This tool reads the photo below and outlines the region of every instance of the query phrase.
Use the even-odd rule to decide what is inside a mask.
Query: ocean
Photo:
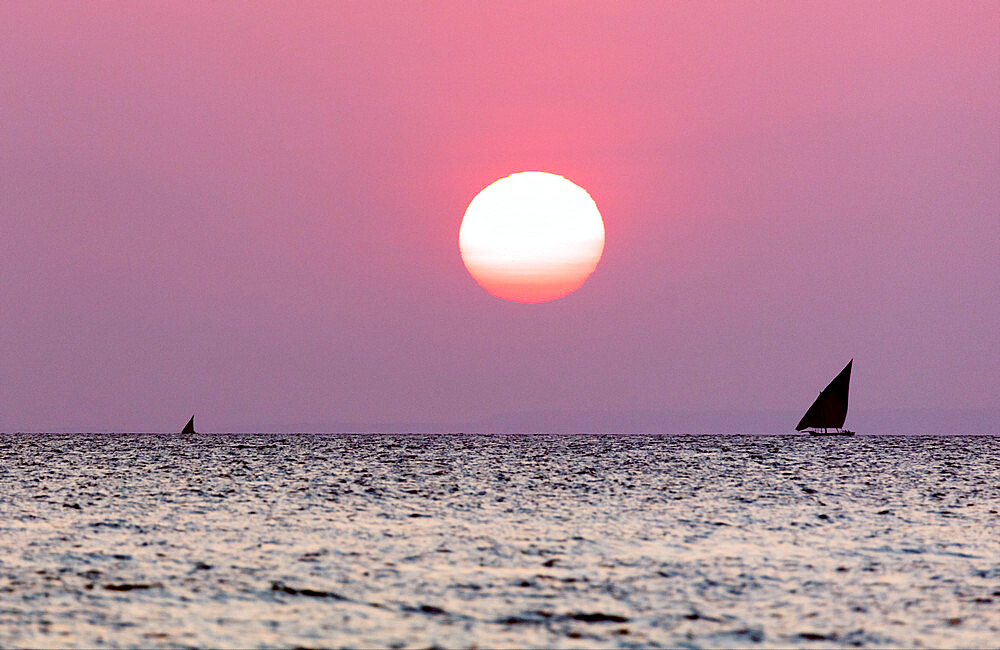
[[[9,434],[0,436],[0,647],[204,646],[223,647],[841,647],[845,646],[980,647],[1000,644],[1000,437],[865,436],[817,439],[806,436],[562,435],[296,435]]]

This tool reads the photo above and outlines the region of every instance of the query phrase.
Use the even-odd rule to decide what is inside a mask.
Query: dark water
[[[0,435],[0,646],[466,646],[643,647],[656,646],[994,646],[1000,637],[1000,437],[860,437],[846,439],[770,436],[562,436]]]

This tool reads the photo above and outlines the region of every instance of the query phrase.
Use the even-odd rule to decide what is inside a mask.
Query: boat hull
[[[856,432],[850,431],[826,432],[822,432],[810,431],[808,435],[815,436],[852,436],[856,435]]]

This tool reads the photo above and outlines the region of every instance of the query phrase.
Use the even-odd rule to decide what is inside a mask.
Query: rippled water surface
[[[0,435],[0,646],[516,646],[593,647],[708,646],[996,646],[1000,634],[1000,437],[869,437],[817,439],[801,436],[568,436]]]

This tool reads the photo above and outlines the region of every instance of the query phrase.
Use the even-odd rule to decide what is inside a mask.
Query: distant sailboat
[[[196,433],[194,426],[194,418],[193,414],[191,418],[188,422],[184,427],[181,432],[183,434],[192,434]]]
[[[847,365],[819,395],[806,412],[796,427],[797,431],[809,430],[810,435],[822,436],[827,435],[854,436],[855,432],[843,429],[848,407],[848,400],[850,377],[853,362],[853,358]]]

